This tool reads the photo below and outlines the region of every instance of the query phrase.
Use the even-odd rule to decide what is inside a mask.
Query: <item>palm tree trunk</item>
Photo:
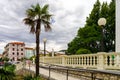
[[[36,31],[36,77],[39,76],[39,48],[40,50],[39,45],[39,41],[40,31],[41,25],[40,27],[40,22],[39,19],[37,24]]]

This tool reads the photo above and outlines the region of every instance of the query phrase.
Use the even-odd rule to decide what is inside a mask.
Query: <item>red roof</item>
[[[11,42],[8,44],[16,44],[21,45],[19,44],[24,44],[24,42]]]

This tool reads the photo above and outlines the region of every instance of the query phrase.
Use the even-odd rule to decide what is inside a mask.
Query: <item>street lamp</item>
[[[45,38],[43,39],[44,45],[44,56],[46,56],[46,45],[47,39]]]
[[[101,26],[101,32],[102,36],[101,41],[101,51],[104,52],[104,29],[103,29],[106,23],[106,19],[104,18],[100,18],[98,21],[98,25]]]

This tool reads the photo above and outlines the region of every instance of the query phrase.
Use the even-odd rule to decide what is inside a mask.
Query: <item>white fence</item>
[[[92,54],[76,55],[72,55],[66,56],[68,55],[61,56],[49,57],[45,56],[47,57],[40,57],[40,62],[42,62],[52,64],[66,66],[76,67],[85,68],[100,69],[120,69],[120,53],[110,53],[100,52],[96,54]]]

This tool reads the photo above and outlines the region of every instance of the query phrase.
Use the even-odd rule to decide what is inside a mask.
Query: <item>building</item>
[[[26,47],[25,48],[25,57],[28,58],[29,58],[35,55],[35,49],[34,48]]]
[[[21,61],[19,60],[25,56],[25,46],[24,42],[11,42],[7,44],[4,48],[5,49],[3,53],[3,57],[7,57],[12,61]]]

